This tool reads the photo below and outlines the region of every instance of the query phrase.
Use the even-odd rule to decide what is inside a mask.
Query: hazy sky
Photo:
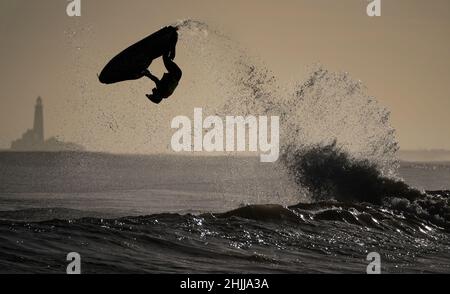
[[[97,83],[95,76],[107,60],[125,46],[174,21],[188,18],[199,19],[223,30],[251,54],[263,60],[280,79],[290,79],[312,63],[319,62],[329,69],[347,71],[356,79],[362,80],[370,93],[392,112],[392,121],[403,149],[431,148],[450,148],[450,0],[382,0],[382,17],[369,18],[365,11],[368,2],[364,0],[229,0],[225,1],[175,0],[82,0],[82,16],[78,18],[67,17],[65,10],[68,2],[64,0],[0,0],[0,148],[7,148],[12,140],[18,138],[24,130],[32,126],[33,105],[38,94],[44,97],[47,136],[60,134],[69,139],[91,146],[97,146],[94,140],[106,142],[99,149],[107,149],[114,144],[133,145],[132,137],[117,136],[105,134],[105,138],[89,138],[89,134],[95,134],[96,118],[101,122],[99,128],[121,129],[128,134],[136,131],[136,136],[141,136],[139,114],[155,112],[155,107],[140,96],[150,89],[147,85],[133,90],[137,100],[124,99],[125,94],[110,96],[111,91],[131,90],[131,86],[107,88]],[[87,106],[93,98],[103,106],[94,108]],[[175,109],[177,101],[168,101],[164,107]]]

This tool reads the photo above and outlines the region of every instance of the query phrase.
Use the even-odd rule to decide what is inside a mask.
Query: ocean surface
[[[450,212],[449,208],[450,188],[450,163],[401,163],[399,175],[411,189],[434,191],[412,199],[406,191],[404,197],[398,195],[387,202],[349,200],[341,197],[317,199],[299,190],[281,166],[259,163],[258,158],[244,157],[131,156],[94,153],[0,153],[0,273],[65,273],[67,265],[66,256],[69,252],[77,252],[82,256],[82,273],[365,273],[368,262],[366,258],[369,252],[379,252],[383,273],[450,273]]]

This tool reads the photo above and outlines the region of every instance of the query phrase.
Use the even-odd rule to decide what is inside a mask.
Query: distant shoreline
[[[446,162],[450,161],[450,150],[438,149],[432,149],[428,150],[400,150],[398,153],[398,158],[403,161],[412,162]]]
[[[0,156],[6,154],[54,154],[63,155],[65,154],[73,156],[79,155],[82,156],[99,156],[129,158],[150,157],[163,158],[161,157],[194,158],[227,158],[258,159],[257,155],[218,154],[213,154],[203,155],[191,153],[161,153],[145,154],[119,153],[115,153],[96,151],[21,151],[4,149],[0,151]],[[398,152],[398,158],[401,162],[418,163],[431,163],[435,162],[444,163],[450,162],[450,150],[403,150]]]

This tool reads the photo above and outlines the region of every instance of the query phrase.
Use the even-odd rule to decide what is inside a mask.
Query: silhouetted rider
[[[153,103],[160,103],[164,98],[168,98],[175,90],[181,78],[182,73],[179,67],[173,61],[175,57],[177,41],[178,41],[178,27],[171,26],[167,26],[136,43],[130,46],[111,59],[103,69],[98,77],[100,82],[104,84],[112,84],[132,80],[137,80],[145,76],[153,80],[156,85],[152,94],[146,95]],[[149,70],[151,63],[156,59],[162,57],[167,70],[161,80],[152,75]]]
[[[154,103],[159,104],[162,100],[171,96],[175,90],[182,76],[182,71],[177,65],[171,58],[175,58],[175,51],[170,50],[163,58],[164,64],[168,72],[164,74],[160,80],[148,71],[144,74],[153,81],[154,81],[157,87],[153,88],[152,94],[145,95]]]

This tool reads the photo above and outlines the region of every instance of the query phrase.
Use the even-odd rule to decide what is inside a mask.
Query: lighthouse
[[[20,139],[13,141],[11,145],[11,149],[16,150],[23,151],[27,151],[46,150],[46,143],[44,139],[44,128],[43,105],[42,98],[38,97],[35,104],[34,121],[33,128],[28,130],[24,133]]]
[[[44,123],[43,102],[41,97],[38,97],[36,101],[34,115],[34,120],[33,127],[25,132],[22,137],[16,140],[11,143],[11,150],[18,151],[43,151],[47,152],[70,151],[83,151],[84,147],[80,145],[74,143],[68,142],[64,142],[57,139],[57,137],[52,137],[45,140],[44,137]]]
[[[38,96],[35,107],[34,119],[34,123],[33,130],[35,138],[35,142],[39,144],[44,142],[44,126],[43,109],[42,98]]]

